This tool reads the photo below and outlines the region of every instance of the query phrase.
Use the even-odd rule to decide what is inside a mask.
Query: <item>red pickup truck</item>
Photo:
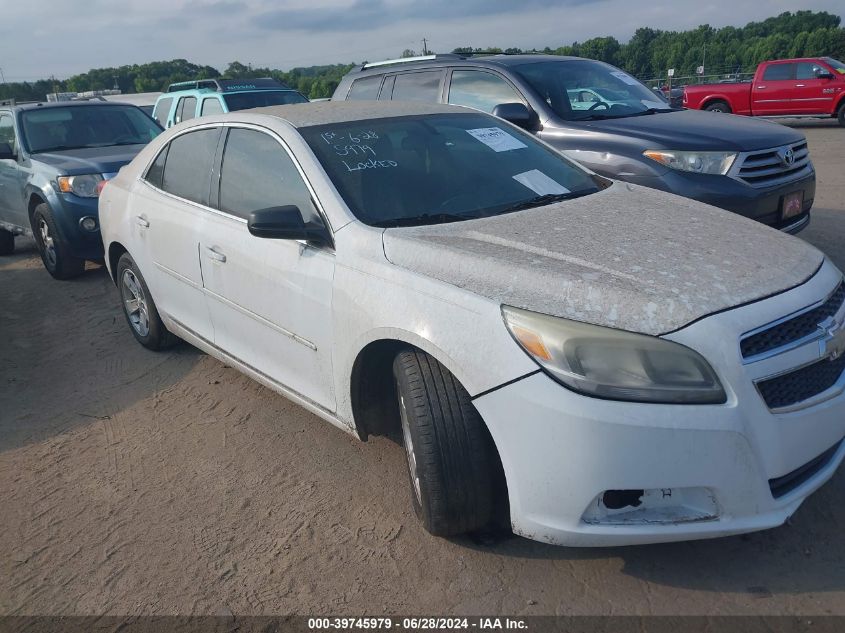
[[[751,82],[703,84],[686,86],[683,97],[683,105],[687,108],[752,116],[775,117],[837,117],[840,125],[845,126],[845,64],[829,57],[779,60],[760,63]]]

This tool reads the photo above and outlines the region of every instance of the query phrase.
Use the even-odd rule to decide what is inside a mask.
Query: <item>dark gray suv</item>
[[[815,174],[804,135],[776,123],[674,108],[632,76],[608,64],[587,59],[542,55],[505,55],[470,57],[455,55],[436,55],[367,64],[348,73],[335,91],[332,100],[394,100],[440,102],[466,106],[495,114],[533,132],[568,156],[600,174],[685,196],[741,214],[785,231],[795,233],[808,225],[815,192]]]

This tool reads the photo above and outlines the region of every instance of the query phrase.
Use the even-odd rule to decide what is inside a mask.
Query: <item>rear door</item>
[[[331,369],[332,343],[331,304],[335,257],[332,249],[315,247],[299,241],[257,238],[248,232],[247,219],[251,211],[295,204],[304,216],[326,224],[314,203],[314,196],[286,148],[279,139],[262,128],[233,127],[228,129],[218,183],[214,184],[217,211],[207,214],[199,244],[202,278],[214,328],[216,346],[252,368],[330,411],[336,410]]]
[[[796,64],[791,62],[769,63],[765,68],[761,78],[755,78],[752,87],[752,111],[754,115],[763,116],[769,116],[789,114],[793,113],[792,100],[796,82],[795,78]]]
[[[22,228],[29,228],[29,221],[26,207],[24,201],[24,188],[27,175],[16,159],[2,159],[0,163],[0,222],[6,222]],[[7,143],[17,155],[19,152],[18,137],[15,131],[14,120],[11,112],[5,111],[0,114],[0,143]]]
[[[135,234],[132,243],[145,245],[144,259],[150,264],[141,271],[151,281],[150,286],[156,303],[162,311],[182,325],[208,341],[213,343],[214,335],[203,291],[199,254],[200,236],[206,216],[212,172],[222,128],[210,127],[190,131],[175,137],[162,151],[149,168],[132,204],[132,229]]]

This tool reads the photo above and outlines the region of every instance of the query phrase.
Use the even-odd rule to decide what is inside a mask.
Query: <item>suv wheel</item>
[[[0,255],[9,255],[13,253],[15,247],[14,234],[4,229],[0,229]]]
[[[56,224],[49,207],[45,202],[37,206],[33,215],[33,230],[36,243],[43,262],[47,270],[55,279],[64,280],[80,275],[84,270],[84,260],[71,256],[67,251],[66,245],[62,242],[56,227]]]
[[[498,479],[497,474],[498,458],[491,436],[465,390],[449,371],[431,356],[418,350],[409,349],[398,354],[394,362],[393,371],[397,389],[403,438],[411,484],[411,497],[415,512],[429,532],[438,536],[450,536],[478,530],[489,525],[494,518],[494,505]]]
[[[116,269],[116,277],[122,301],[123,311],[128,324],[133,335],[140,344],[149,349],[156,351],[166,349],[178,342],[178,338],[167,330],[162,321],[145,281],[133,259],[128,253],[124,253],[119,260]]]

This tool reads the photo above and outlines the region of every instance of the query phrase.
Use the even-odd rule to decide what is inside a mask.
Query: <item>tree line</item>
[[[703,65],[707,75],[749,72],[761,61],[780,58],[828,56],[845,61],[845,28],[841,28],[841,17],[826,12],[798,11],[789,12],[741,27],[714,28],[707,24],[685,31],[666,31],[648,27],[638,28],[628,43],[620,43],[615,37],[598,37],[554,48],[535,49],[458,47],[451,52],[462,54],[483,52],[513,54],[527,52],[575,56],[606,61],[644,80],[664,78],[668,68],[676,68],[676,76],[694,75],[697,67]],[[295,68],[289,71],[253,67],[234,60],[221,72],[213,67],[194,64],[183,59],[109,68],[94,69],[63,80],[47,79],[31,82],[0,84],[0,99],[41,100],[50,92],[79,92],[117,88],[126,93],[162,91],[172,82],[215,77],[240,78],[271,76],[312,98],[330,97],[341,78],[356,64],[338,64]],[[414,51],[405,49],[401,56],[415,55]]]

